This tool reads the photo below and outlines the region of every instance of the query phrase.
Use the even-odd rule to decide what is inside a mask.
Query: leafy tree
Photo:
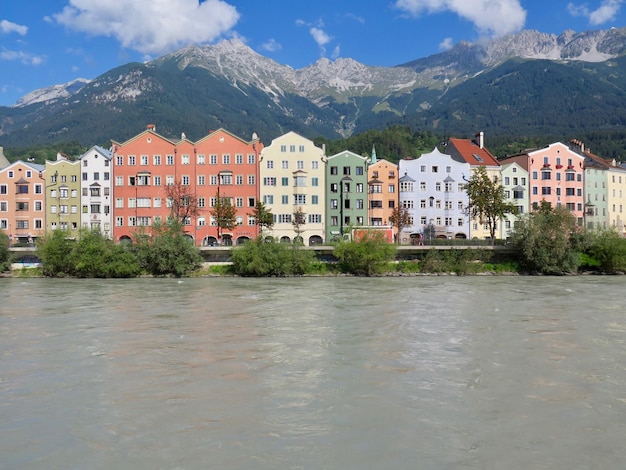
[[[38,255],[42,262],[42,271],[44,275],[54,277],[71,275],[73,271],[72,253],[74,248],[75,242],[71,237],[70,231],[65,230],[54,230],[46,233],[43,238],[38,239],[37,243],[38,247]]]
[[[218,240],[221,240],[221,235],[224,230],[233,230],[236,224],[236,219],[237,209],[233,206],[229,197],[221,197],[218,192],[216,196],[216,204],[210,212],[216,221]]]
[[[9,238],[4,232],[0,232],[0,273],[9,269],[10,265],[11,254],[9,250]]]
[[[626,271],[626,239],[620,236],[618,232],[614,230],[604,230],[600,232],[594,237],[588,250],[587,251],[589,255],[598,261],[600,269],[610,273]]]
[[[264,203],[258,200],[252,213],[247,214],[254,217],[257,225],[259,226],[259,236],[263,236],[262,235],[263,230],[272,228],[274,224],[274,220],[272,212],[268,210]]]
[[[180,180],[173,184],[166,186],[166,196],[171,209],[171,217],[182,225],[187,220],[195,219],[199,214],[198,198],[190,185],[183,185]]]
[[[400,241],[400,236],[403,228],[411,225],[411,217],[409,212],[407,208],[403,207],[395,207],[392,212],[389,218],[389,222],[395,227],[397,228],[397,234],[396,241],[399,245]]]
[[[469,199],[469,204],[468,209],[471,216],[479,219],[480,224],[486,223],[489,228],[491,244],[495,244],[495,233],[498,219],[502,219],[507,214],[514,213],[516,209],[513,204],[506,202],[505,192],[503,186],[496,181],[490,179],[485,166],[480,166],[471,176],[466,185],[466,189]]]
[[[70,274],[77,277],[90,278],[125,278],[137,276],[140,272],[140,267],[137,258],[125,244],[116,244],[111,240],[105,237],[99,231],[81,230],[77,239],[73,245],[71,254],[72,270]]]
[[[293,213],[292,222],[293,227],[296,234],[296,240],[300,243],[302,243],[302,237],[301,235],[304,231],[303,227],[306,223],[306,214],[303,212],[302,207],[298,207]]]
[[[199,250],[185,234],[180,223],[172,221],[165,224],[156,223],[152,228],[152,234],[138,232],[136,236],[137,248],[137,255],[142,268],[147,272],[156,276],[173,275],[179,277],[201,266],[202,260]]]
[[[382,272],[386,267],[388,263],[394,259],[397,249],[395,245],[388,243],[383,233],[376,230],[371,230],[358,240],[346,241],[340,241],[333,250],[333,254],[339,261],[338,265],[342,272],[360,275],[371,276]]]
[[[234,274],[242,276],[277,276],[300,275],[308,273],[315,259],[314,253],[296,245],[289,245],[273,242],[268,242],[259,237],[254,240],[234,248],[231,257]]]
[[[576,220],[572,213],[564,207],[552,208],[549,203],[543,202],[539,208],[521,219],[514,230],[511,237],[511,244],[516,251],[521,265],[528,270],[548,274],[559,274],[573,272],[577,270],[580,258],[576,234]]]

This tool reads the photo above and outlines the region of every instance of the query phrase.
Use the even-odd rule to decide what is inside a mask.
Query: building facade
[[[176,217],[183,226],[185,233],[199,246],[241,243],[255,237],[258,231],[254,218],[250,215],[256,203],[257,193],[258,153],[262,146],[255,135],[252,141],[247,142],[222,129],[213,132],[197,142],[191,142],[183,133],[179,140],[174,141],[157,134],[155,125],[149,125],[145,131],[123,143],[113,142],[113,175],[114,179],[113,236],[116,241],[132,241],[136,231],[151,226],[157,222],[163,223],[170,217]],[[219,197],[227,198],[229,203],[236,208],[236,222],[233,228],[218,227],[213,211]]]
[[[46,161],[45,171],[48,182],[46,189],[46,229],[51,230],[68,230],[73,237],[77,236],[81,220],[81,186],[79,161],[71,160],[66,156],[58,153],[56,161]]]
[[[17,161],[0,169],[0,228],[9,238],[11,243],[32,244],[38,237],[45,235],[45,187],[44,166],[21,161]]]
[[[400,235],[400,243],[405,244],[410,243],[414,244],[420,239],[424,242],[434,238],[469,238],[470,230],[466,210],[468,202],[464,178],[470,171],[470,164],[461,162],[435,148],[432,152],[422,155],[416,159],[404,159],[399,162],[398,169],[400,174],[399,187],[399,205],[408,210],[412,220],[411,226],[405,227]]]
[[[81,190],[80,194],[81,220],[81,228],[97,231],[107,238],[112,238],[112,163],[112,152],[98,146],[94,146],[78,158],[81,176],[80,183]]]
[[[351,228],[367,225],[368,216],[368,197],[367,158],[346,150],[327,158],[326,171],[326,187],[327,191],[326,220],[326,240],[341,239],[344,234],[349,233]]]
[[[386,226],[391,225],[389,219],[393,211],[397,207],[398,201],[398,165],[383,159],[377,159],[375,151],[373,149],[371,160],[367,170],[368,174],[368,225],[373,226]],[[393,228],[394,237],[397,236],[397,228]]]
[[[515,206],[516,211],[505,216],[500,224],[500,230],[496,232],[502,240],[510,237],[519,218],[523,216],[529,212],[529,201],[528,197],[529,191],[529,182],[528,171],[517,162],[510,162],[501,164],[501,180],[505,195],[505,202]]]
[[[324,149],[316,146],[312,141],[291,131],[274,139],[271,144],[263,148],[260,158],[259,178],[260,190],[260,199],[274,216],[274,226],[265,234],[284,242],[292,242],[299,236],[305,245],[320,244],[324,242],[326,234],[325,214],[326,200],[325,182],[326,158]],[[296,226],[293,222],[295,213],[301,215],[305,223]]]

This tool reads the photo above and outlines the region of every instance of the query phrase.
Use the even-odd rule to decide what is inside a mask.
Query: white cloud
[[[521,30],[524,26],[526,19],[526,11],[521,5],[519,0],[395,0],[395,6],[413,16],[418,16],[424,13],[428,14],[444,12],[452,12],[473,23],[480,33],[492,36],[500,36]]]
[[[335,60],[340,57],[340,47],[338,44],[333,50],[331,55],[331,59],[334,60]]]
[[[222,0],[206,0],[200,3],[196,0],[69,0],[69,4],[59,13],[53,15],[55,21],[70,29],[96,36],[107,36],[116,38],[123,47],[135,50],[145,54],[158,54],[168,52],[189,43],[199,43],[210,42],[229,32],[236,24],[240,16],[235,7]]]
[[[0,32],[5,33],[10,33],[14,32],[23,36],[27,34],[28,28],[27,26],[19,25],[4,19],[0,21]]]
[[[447,38],[445,38],[439,45],[439,50],[447,51],[448,50],[452,48],[454,44],[453,43],[453,39],[449,37]]]
[[[311,27],[309,31],[311,35],[317,44],[321,47],[322,47],[329,43],[331,39],[331,37],[321,29],[316,27]]]
[[[45,61],[43,57],[35,55],[22,51],[14,51],[3,49],[0,52],[0,60],[9,61],[19,61],[25,65],[32,65],[36,66],[41,64]]]
[[[566,6],[569,12],[572,16],[583,16],[588,18],[591,25],[595,26],[614,20],[619,12],[624,1],[625,0],[603,0],[601,4],[597,9],[592,11],[588,8],[587,4],[577,5],[570,3]]]
[[[265,42],[261,45],[261,49],[271,52],[274,52],[282,49],[282,45],[279,43],[273,38],[272,38]]]

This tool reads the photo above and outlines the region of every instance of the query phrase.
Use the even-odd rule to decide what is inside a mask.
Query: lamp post
[[[348,199],[344,199],[344,193],[346,198],[349,193],[349,183],[353,180],[347,175],[341,179],[340,184],[341,185],[340,192],[340,237],[343,242],[344,228],[344,217],[345,201]]]

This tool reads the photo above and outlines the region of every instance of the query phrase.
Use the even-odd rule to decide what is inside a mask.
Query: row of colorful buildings
[[[450,139],[443,147],[417,157],[406,157],[397,164],[377,157],[374,149],[368,158],[347,150],[327,157],[325,148],[291,131],[264,145],[255,134],[248,141],[219,128],[196,142],[185,137],[173,140],[158,134],[154,125],[148,125],[143,132],[124,142],[113,141],[110,149],[94,146],[74,161],[63,155],[42,165],[21,161],[10,163],[0,155],[0,229],[16,242],[31,242],[48,230],[63,229],[76,232],[81,228],[97,230],[116,241],[132,241],[137,230],[145,230],[170,216],[175,203],[172,188],[177,188],[198,208],[182,219],[185,231],[197,246],[239,244],[260,234],[253,213],[257,201],[263,202],[274,218],[274,226],[265,234],[289,243],[299,236],[306,245],[321,244],[342,236],[354,227],[389,227],[392,210],[402,206],[410,216],[410,224],[394,235],[403,243],[416,243],[419,238],[488,238],[488,227],[468,216],[465,184],[475,170],[484,165],[491,179],[503,185],[506,196],[519,210],[500,222],[496,232],[499,238],[508,238],[518,217],[545,201],[555,206],[565,206],[576,216],[579,226],[590,229],[613,227],[624,234],[623,211],[626,206],[626,168],[592,154],[581,142],[557,143],[499,160],[484,146],[484,133],[479,133],[472,139]],[[236,209],[236,227],[220,231],[213,214],[216,202],[226,197]],[[296,214],[302,214],[304,223],[293,225]]]

